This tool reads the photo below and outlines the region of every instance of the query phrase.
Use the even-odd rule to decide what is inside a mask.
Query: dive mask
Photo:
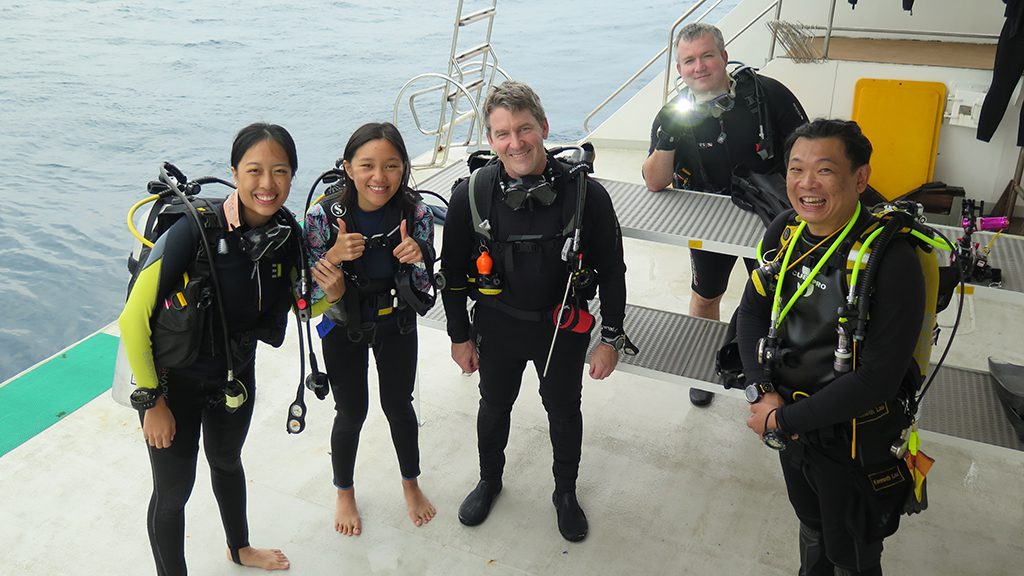
[[[506,205],[513,210],[518,210],[524,207],[530,199],[539,204],[545,206],[551,205],[558,194],[544,176],[537,175],[535,176],[526,176],[510,180],[504,186],[503,200]]]
[[[261,226],[249,230],[243,233],[240,241],[241,247],[254,263],[259,260],[265,255],[282,247],[290,237],[291,227],[280,223],[275,219]]]
[[[693,114],[700,118],[719,118],[726,112],[732,110],[735,105],[735,99],[730,91],[704,101],[693,101],[688,98],[679,98],[675,105],[678,112],[682,114]]]

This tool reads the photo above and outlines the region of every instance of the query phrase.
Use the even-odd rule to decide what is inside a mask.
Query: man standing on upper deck
[[[758,74],[748,67],[741,66],[730,74],[727,70],[728,57],[721,31],[716,27],[702,22],[683,26],[676,38],[677,70],[685,86],[679,95],[662,108],[653,123],[649,156],[643,164],[643,176],[648,189],[653,192],[663,190],[670,185],[681,189],[730,194],[734,172],[764,174],[780,172],[783,166],[782,150],[785,140],[795,128],[807,122],[806,114],[796,97],[778,81]],[[720,317],[720,302],[736,259],[730,255],[691,249],[692,288],[689,315],[718,321]],[[713,393],[691,387],[690,400],[695,406],[706,406],[713,400]],[[744,259],[748,269],[755,267],[754,260]]]

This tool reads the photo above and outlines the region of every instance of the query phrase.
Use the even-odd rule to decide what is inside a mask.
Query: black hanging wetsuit
[[[983,104],[979,119],[977,138],[986,142],[990,141],[1002,119],[1014,89],[1024,72],[1024,0],[1003,0],[1007,5],[1005,12],[1006,19],[999,38],[994,65],[992,82]],[[1022,110],[1019,121],[1017,141],[1017,146],[1024,146],[1024,110]]]
[[[227,547],[234,551],[249,545],[246,509],[246,483],[240,455],[248,431],[256,395],[255,362],[257,339],[278,347],[283,342],[289,308],[292,302],[292,280],[297,248],[292,238],[284,248],[267,254],[255,264],[242,250],[238,239],[249,228],[244,225],[224,234],[227,253],[214,255],[231,340],[235,377],[247,387],[248,399],[235,413],[228,413],[223,406],[226,367],[221,326],[214,303],[208,310],[213,326],[203,341],[199,358],[188,368],[162,370],[150,362],[132,362],[132,369],[140,386],[145,386],[153,373],[166,391],[166,403],[174,417],[176,430],[170,447],[159,449],[148,447],[153,475],[153,490],[146,523],[159,576],[174,576],[187,574],[184,550],[185,508],[195,481],[200,434],[210,468],[212,484],[227,538]],[[164,306],[194,260],[200,243],[188,216],[181,218],[159,238],[136,282],[119,320],[126,349],[150,348],[148,322],[157,306]]]
[[[579,467],[583,430],[581,403],[583,369],[590,334],[559,330],[547,377],[542,376],[554,329],[552,313],[562,300],[567,278],[567,264],[560,259],[561,241],[507,243],[509,236],[541,235],[550,238],[563,230],[564,202],[574,202],[576,182],[563,165],[549,157],[548,170],[558,195],[549,207],[537,204],[514,211],[500,199],[495,166],[480,168],[494,176],[478,183],[492,198],[489,218],[493,240],[490,247],[495,269],[505,285],[499,296],[478,295],[471,329],[467,305],[466,277],[479,252],[480,238],[474,234],[469,204],[468,180],[454,189],[445,225],[441,264],[452,288],[443,291],[448,333],[453,343],[467,342],[474,333],[479,354],[480,398],[477,425],[480,479],[497,482],[503,475],[512,407],[518,395],[527,362],[532,362],[540,380],[540,394],[548,415],[556,489],[561,492],[574,492]],[[625,308],[625,278],[621,234],[611,201],[604,187],[589,179],[582,223],[582,247],[586,263],[597,272],[603,325],[621,330]]]
[[[835,565],[856,574],[879,575],[883,538],[895,531],[910,484],[905,464],[890,455],[889,446],[908,423],[897,399],[906,380],[919,374],[913,356],[923,318],[924,282],[913,246],[897,237],[893,240],[882,258],[871,297],[870,320],[855,370],[837,377],[831,368],[836,344],[837,308],[845,299],[845,263],[849,247],[841,247],[782,321],[779,333],[780,349],[789,349],[788,364],[774,368],[770,379],[786,403],[776,413],[778,425],[786,435],[800,434],[780,455],[789,498],[801,524],[801,575],[832,576]],[[748,282],[737,313],[737,334],[747,382],[766,381],[765,369],[757,363],[756,342],[768,333],[774,292],[763,298]],[[796,289],[830,245],[828,241],[784,276],[781,305],[785,306]],[[762,242],[766,253],[774,249],[793,212],[786,212],[770,225]],[[803,232],[793,253],[792,261],[822,240]],[[852,419],[857,418],[856,459],[851,459]],[[869,217],[865,213],[850,234],[854,239]]]

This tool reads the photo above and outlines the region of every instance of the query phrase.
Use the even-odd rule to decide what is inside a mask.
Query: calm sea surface
[[[32,0],[0,3],[2,60],[0,71],[0,382],[113,321],[123,305],[127,275],[125,260],[132,241],[124,222],[127,209],[143,196],[161,161],[172,161],[190,176],[213,175],[229,178],[228,157],[234,132],[252,121],[268,121],[286,126],[297,141],[300,167],[288,206],[300,210],[311,181],[337,158],[350,133],[364,122],[390,120],[396,94],[408,79],[423,72],[445,72],[457,2],[400,0],[215,2],[211,0],[181,0],[177,2]],[[535,87],[545,104],[555,142],[581,138],[583,117],[660,48],[670,25],[689,2],[595,0],[501,1],[492,39],[502,69]],[[406,115],[399,125],[414,155],[430,147]],[[738,2],[726,0],[712,22]]]

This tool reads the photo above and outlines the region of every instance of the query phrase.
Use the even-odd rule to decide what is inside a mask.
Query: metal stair
[[[491,37],[496,10],[497,0],[490,0],[477,9],[467,13],[466,0],[459,0],[457,8],[447,71],[442,73],[429,72],[415,76],[404,84],[396,98],[392,121],[397,125],[401,107],[408,91],[407,103],[417,130],[422,134],[436,137],[429,162],[413,167],[426,168],[443,166],[448,160],[450,149],[454,146],[463,146],[473,149],[481,146],[484,141],[484,129],[481,108],[484,99],[498,74],[508,80],[508,74],[498,66],[497,57],[491,44]],[[430,109],[437,117],[436,125],[428,126],[423,116],[421,98],[434,94],[439,100],[439,107]],[[460,36],[464,41],[468,31],[479,29],[485,26],[486,30],[479,43],[460,47]],[[431,81],[429,86],[411,91],[414,84],[420,84]],[[464,134],[456,140],[456,131]]]

